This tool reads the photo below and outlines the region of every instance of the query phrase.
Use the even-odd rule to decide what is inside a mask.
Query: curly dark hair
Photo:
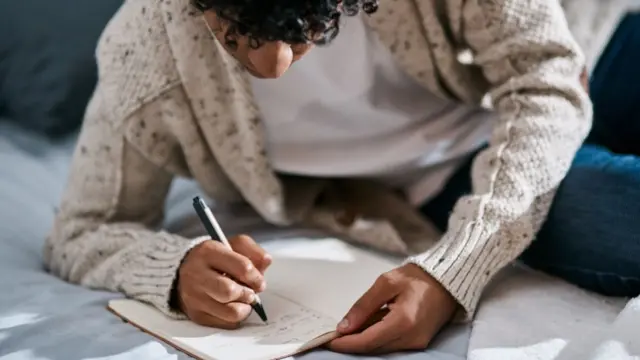
[[[340,29],[340,18],[342,14],[349,16],[355,16],[362,10],[368,14],[374,13],[378,7],[378,0],[192,0],[194,6],[201,11],[211,10],[216,12],[217,16],[229,25],[225,35],[225,41],[227,45],[233,47],[237,46],[236,36],[248,36],[250,47],[257,48],[264,42],[281,41],[290,44],[301,44],[312,43],[318,45],[328,44],[336,37]]]

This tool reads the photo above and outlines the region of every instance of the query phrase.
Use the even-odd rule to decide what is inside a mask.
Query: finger
[[[186,315],[195,323],[204,326],[223,329],[232,330],[239,328],[239,323],[228,322],[216,317],[205,311],[195,311]]]
[[[342,334],[347,334],[355,331],[361,328],[366,321],[384,305],[393,299],[397,295],[397,291],[393,285],[391,280],[389,279],[390,275],[384,274],[378,278],[375,282],[367,291],[363,296],[356,301],[342,321],[338,325],[337,331]]]
[[[204,274],[210,281],[191,284],[189,291],[184,294],[185,300],[189,300],[189,308],[193,310],[207,313],[212,316],[230,323],[239,322],[245,319],[251,312],[251,308],[250,304],[255,300],[255,295],[253,291],[245,287],[240,286],[229,279],[213,272],[209,270],[208,274]],[[229,291],[230,296],[224,293],[229,290],[220,291],[219,286],[226,287],[230,287],[234,290]],[[228,298],[235,299],[231,302],[226,302]],[[217,286],[211,286],[212,283],[217,283]]]
[[[257,269],[249,258],[232,250],[227,248],[224,244],[216,241],[207,242],[207,251],[203,256],[209,267],[221,273],[226,274],[234,279],[234,280],[247,286],[258,292],[263,291],[265,287],[263,275]]]
[[[355,331],[362,331],[367,328],[379,322],[389,313],[389,309],[387,308],[382,308],[382,309],[376,312],[366,320],[364,324],[358,329]]]
[[[384,308],[373,314],[357,331],[359,331],[360,332],[382,320],[388,313],[389,312],[388,308]],[[329,348],[331,348],[332,341],[328,345]],[[339,347],[339,343],[338,341],[338,345]]]
[[[257,269],[263,274],[271,263],[272,259],[270,255],[250,237],[246,235],[240,235],[230,239],[230,243],[234,251],[243,255],[250,259]]]
[[[253,304],[256,300],[256,294],[253,290],[243,286],[241,287],[242,291],[239,297],[232,302],[235,302],[242,303],[250,305]]]
[[[400,337],[386,344],[371,351],[371,353],[376,354],[385,354],[392,353],[400,351],[415,350],[422,350],[426,349],[428,345],[428,341],[417,341],[417,339],[405,336],[406,337]]]
[[[200,292],[207,294],[211,298],[220,303],[224,304],[234,302],[241,302],[249,304],[255,301],[255,292],[251,289],[248,288],[221,274],[212,271],[213,275],[208,280],[210,281],[202,282],[201,285]]]
[[[330,349],[337,352],[348,353],[369,353],[379,348],[383,347],[404,335],[400,330],[402,326],[403,317],[398,315],[398,312],[392,311],[380,321],[367,328],[363,332],[343,336],[332,341],[329,345]]]
[[[245,303],[235,302],[224,304],[218,302],[211,298],[208,298],[207,301],[202,304],[203,306],[200,310],[207,313],[212,316],[223,321],[228,324],[236,324],[243,321],[251,314],[252,310],[251,306]]]

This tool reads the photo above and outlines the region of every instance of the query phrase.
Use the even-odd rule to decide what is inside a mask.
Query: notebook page
[[[151,306],[136,301],[125,299],[110,301],[109,307],[125,319],[175,346],[203,359],[212,360],[262,360],[280,358],[294,354],[305,348],[306,343],[322,335],[334,331],[336,325],[335,321],[319,313],[269,292],[265,292],[261,296],[263,303],[268,310],[269,324],[264,324],[254,313],[247,319],[241,328],[236,330],[223,330],[200,326],[188,321],[179,321],[168,318]]]
[[[267,285],[269,290],[332,318],[337,324],[355,302],[375,281],[379,275],[396,267],[402,262],[403,258],[384,256],[370,252],[333,238],[321,239],[294,239],[280,240],[265,247],[273,257],[273,261],[266,274]],[[270,309],[265,305],[265,309],[268,313]]]

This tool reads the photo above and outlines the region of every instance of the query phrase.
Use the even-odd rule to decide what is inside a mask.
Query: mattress
[[[75,140],[74,136],[55,142],[26,133],[6,124],[0,124],[0,290],[0,360],[27,360],[43,359],[66,360],[94,359],[188,359],[183,354],[126,324],[105,310],[108,300],[122,296],[118,294],[86,289],[62,281],[43,270],[41,252],[42,244],[50,226],[63,188]],[[428,351],[375,357],[356,357],[365,360],[388,358],[402,360],[461,360],[466,358],[470,330],[466,326],[448,328],[441,333]],[[188,216],[190,212],[190,198],[198,192],[198,188],[188,180],[177,179],[167,202],[167,227],[188,233],[192,217]],[[274,229],[262,223],[244,209],[227,212],[237,221],[229,232],[248,231],[267,246],[274,239],[309,236],[305,229]],[[298,357],[302,360],[344,360],[357,358],[320,350]]]

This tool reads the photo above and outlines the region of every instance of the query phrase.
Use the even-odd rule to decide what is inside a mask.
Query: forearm
[[[178,315],[170,310],[168,304],[169,293],[178,267],[185,253],[193,244],[190,240],[158,230],[162,222],[164,202],[173,177],[170,173],[149,161],[136,150],[107,122],[100,119],[95,108],[91,107],[89,113],[96,116],[86,122],[81,133],[71,168],[67,187],[44,250],[45,265],[56,275],[68,281],[92,288],[121,292],[131,297],[151,303],[170,315]]]
[[[469,26],[467,36],[476,56],[476,63],[482,67],[487,78],[492,85],[491,96],[497,118],[488,148],[475,159],[472,173],[473,193],[458,200],[449,221],[449,228],[439,243],[432,250],[408,260],[419,265],[442,283],[460,303],[468,317],[472,316],[484,287],[500,269],[518,257],[534,238],[547,213],[555,190],[565,176],[576,153],[590,129],[591,121],[591,104],[580,80],[580,74],[584,68],[583,56],[567,28],[557,4],[540,2],[535,8],[516,4],[513,0],[496,1],[496,7],[484,8],[482,4],[468,11],[474,18],[469,23],[489,27],[476,29]]]

